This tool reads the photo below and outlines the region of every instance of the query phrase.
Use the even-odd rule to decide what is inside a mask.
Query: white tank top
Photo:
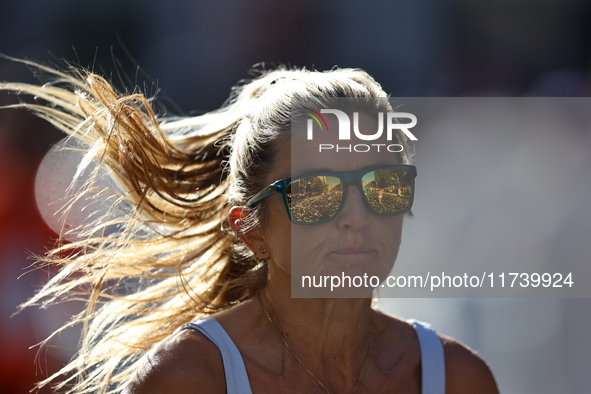
[[[241,354],[222,326],[213,318],[203,318],[185,325],[179,329],[196,329],[202,333],[217,346],[221,353],[226,379],[227,394],[252,394],[249,380]],[[419,342],[421,354],[422,382],[422,394],[445,394],[445,367],[443,347],[441,341],[430,324],[414,320],[409,320],[416,330]]]

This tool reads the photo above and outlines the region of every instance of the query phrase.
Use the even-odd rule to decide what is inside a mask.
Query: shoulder
[[[498,394],[499,392],[491,370],[481,357],[474,351],[465,345],[453,338],[438,334],[444,346],[446,373],[446,393],[451,394],[469,394],[473,393],[488,394]]]
[[[199,392],[216,393],[226,393],[225,380],[222,360],[218,348],[202,334],[196,330],[186,329],[175,333],[160,343],[156,347],[143,357],[138,368],[124,390],[122,394],[194,394]]]
[[[446,380],[446,394],[471,394],[475,393],[484,394],[498,394],[499,392],[494,378],[490,369],[482,358],[474,351],[454,338],[438,334],[444,349]],[[387,315],[382,315],[386,323],[385,327],[389,330],[395,330],[400,334],[400,338],[408,344],[409,348],[409,353],[413,356],[408,359],[420,369],[420,350],[418,340],[415,329],[410,322],[399,318]]]

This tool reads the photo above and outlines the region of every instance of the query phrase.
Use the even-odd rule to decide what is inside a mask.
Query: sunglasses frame
[[[285,178],[274,182],[256,194],[246,202],[245,207],[252,207],[274,194],[280,193],[282,195],[284,204],[290,221],[295,224],[306,225],[321,224],[329,221],[337,217],[341,210],[347,197],[348,186],[353,185],[358,187],[362,196],[364,203],[369,210],[373,213],[380,216],[396,216],[410,211],[414,201],[415,179],[417,175],[417,171],[415,165],[399,164],[383,165],[375,167],[351,171],[339,172],[322,172],[310,174],[296,178]],[[331,176],[339,178],[343,184],[343,196],[338,208],[334,214],[328,219],[312,222],[302,222],[294,220],[292,216],[287,195],[287,189],[290,184],[299,180],[316,176]],[[406,170],[410,174],[411,178],[410,187],[411,185],[410,202],[407,209],[391,214],[380,213],[374,210],[369,202],[365,193],[363,192],[362,179],[367,173],[387,168],[393,168]]]

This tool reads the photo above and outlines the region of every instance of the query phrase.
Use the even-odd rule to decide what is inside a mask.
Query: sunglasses
[[[274,194],[281,193],[289,217],[292,222],[298,224],[317,224],[329,221],[338,215],[344,204],[349,184],[357,186],[362,193],[364,203],[373,213],[384,216],[391,216],[406,213],[411,209],[414,196],[414,180],[417,174],[416,167],[412,165],[390,165],[370,169],[342,172],[326,172],[304,176],[296,179],[287,178],[276,181],[258,193],[246,202],[246,207],[252,207]]]

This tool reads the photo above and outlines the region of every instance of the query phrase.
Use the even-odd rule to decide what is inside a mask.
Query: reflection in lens
[[[411,202],[412,186],[412,178],[406,170],[397,168],[386,168],[378,170],[371,171],[362,177],[362,185],[364,194],[369,204],[374,211],[379,214],[390,215],[405,211],[409,206]]]
[[[316,176],[299,179],[294,181],[289,185],[287,190],[288,200],[293,221],[303,223],[313,223],[327,220],[333,217],[338,211],[343,195],[343,186],[339,178],[332,176]]]

